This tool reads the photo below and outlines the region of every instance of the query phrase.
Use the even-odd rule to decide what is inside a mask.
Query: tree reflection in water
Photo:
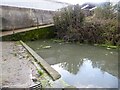
[[[84,85],[82,86],[84,87],[105,87],[112,87],[114,88],[118,86],[118,52],[115,50],[108,50],[104,48],[87,45],[70,44],[62,43],[57,43],[47,40],[49,41],[40,41],[28,42],[29,45],[41,56],[54,68],[59,72],[64,80],[68,83],[77,87]],[[44,45],[49,45],[53,48],[47,49],[36,49],[40,47],[40,45],[46,46]]]

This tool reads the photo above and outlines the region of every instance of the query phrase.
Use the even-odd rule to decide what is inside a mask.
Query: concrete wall
[[[1,22],[0,23],[2,26],[2,28],[0,25],[0,29],[3,30],[8,30],[22,28],[28,27],[35,26],[39,24],[39,25],[44,24],[46,24],[53,23],[53,19],[54,11],[39,10],[37,9],[21,8],[16,7],[4,6],[0,6],[0,19],[3,21]]]

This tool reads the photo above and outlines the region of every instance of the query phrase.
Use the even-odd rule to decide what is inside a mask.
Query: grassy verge
[[[102,44],[98,46],[105,47],[108,49],[118,49],[118,46],[109,45],[103,44]]]
[[[97,46],[104,47],[108,49],[118,49],[118,46],[111,45],[105,44],[89,44],[92,45]],[[73,42],[68,42],[62,39],[51,39],[51,41],[58,43],[71,43]],[[75,43],[81,45],[88,44],[90,43],[86,43],[74,42]]]

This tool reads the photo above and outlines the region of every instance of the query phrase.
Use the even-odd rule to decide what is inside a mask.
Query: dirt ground
[[[21,87],[27,88],[33,85],[34,85],[34,83],[32,79],[37,73],[36,67],[31,63],[30,59],[32,59],[28,54],[24,48],[17,42],[18,43],[14,42],[3,42],[1,43],[0,41],[1,46],[2,44],[2,49],[0,49],[1,51],[0,52],[2,52],[2,62],[0,62],[0,64],[2,68],[1,67],[1,71],[0,75],[2,76],[0,80],[0,87],[4,87],[17,88],[15,87],[19,88],[23,88]]]

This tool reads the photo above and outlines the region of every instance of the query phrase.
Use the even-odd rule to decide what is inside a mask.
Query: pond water
[[[104,47],[93,46],[87,45],[74,44],[68,43],[58,43],[54,42],[51,40],[41,40],[39,41],[35,41],[27,42],[28,45],[32,48],[44,59],[56,70],[61,74],[61,78],[66,82],[69,84],[79,88],[117,88],[118,86],[118,54],[117,50],[108,50]],[[44,48],[40,48],[44,46],[51,46],[51,48],[47,49]]]

